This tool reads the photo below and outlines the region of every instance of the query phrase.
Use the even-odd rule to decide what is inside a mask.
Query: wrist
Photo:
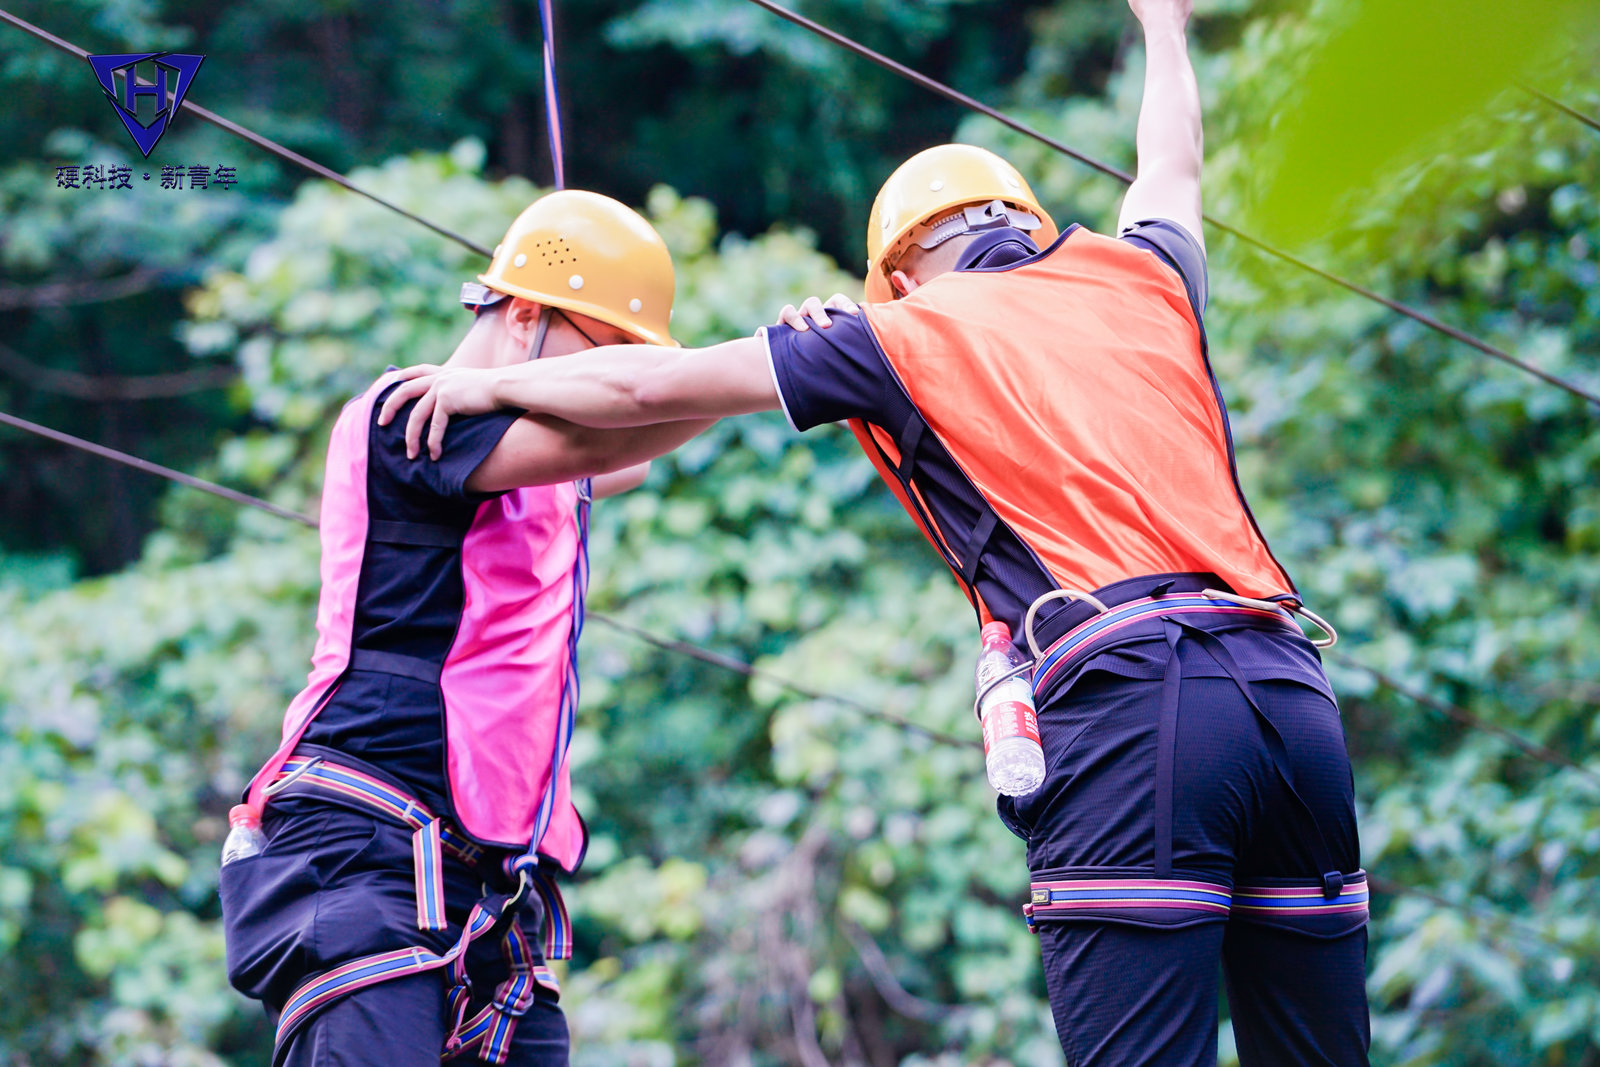
[[[489,371],[489,390],[492,401],[497,409],[525,407],[517,402],[519,372],[522,368],[514,366],[495,371]]]
[[[1187,16],[1176,14],[1153,15],[1142,23],[1147,44],[1151,43],[1175,41],[1186,45]]]

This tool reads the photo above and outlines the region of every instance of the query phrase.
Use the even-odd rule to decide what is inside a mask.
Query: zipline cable
[[[591,612],[588,617],[662,650],[687,657],[751,678],[763,678],[806,698],[829,701],[922,736],[936,743],[972,749],[976,742],[963,740],[853,699],[803,686],[786,678],[731,657],[679,640],[664,637],[604,614]],[[10,415],[0,411],[0,422],[214,495],[314,528],[318,523],[309,516],[280,507],[262,499]],[[1542,940],[1560,946],[1560,942],[1517,919],[1482,904],[1453,902],[1432,892],[1373,877],[1373,887],[1388,892],[1414,895],[1443,907],[1526,930]],[[1534,757],[1564,768],[1577,767],[1571,761],[1529,741],[1518,745]],[[1512,739],[1517,736],[1466,713],[1462,723]],[[1418,699],[1410,689],[1391,685],[1399,694]],[[1377,674],[1352,660],[1349,665]]]
[[[356,185],[340,174],[272,140],[186,99],[182,103],[182,109],[192,112],[201,119],[257,146],[282,159],[401,215],[456,243],[487,258],[491,255],[490,250],[447,228]],[[87,51],[0,8],[0,20],[11,24],[36,38],[80,59],[88,59]]]
[[[807,687],[733,657],[708,650],[684,641],[661,637],[647,630],[599,613],[591,612],[591,616],[614,629],[628,634],[659,649],[685,656],[754,679],[765,679],[810,699],[830,702],[849,708],[941,743],[968,748],[979,746],[977,740],[964,740],[943,732],[931,729],[898,715],[875,708],[859,700]]]
[[[1600,408],[1600,395],[1544,370],[1476,336],[1447,323],[1430,314],[1332,272],[1247,233],[1207,213],[1203,217],[1211,226],[1261,251],[1377,303],[1424,326],[1561,389]],[[987,117],[1124,184],[1132,184],[1134,175],[1090,156],[998,110],[770,0],[748,0],[758,6],[933,93]]]
[[[1470,918],[1500,926],[1573,955],[1588,956],[1591,950],[1566,941],[1517,916],[1507,913],[1480,899],[1456,901],[1434,891],[1401,884],[1386,878],[1368,873],[1368,882],[1371,889],[1381,893],[1410,895],[1429,902],[1443,909],[1457,911]]]
[[[1532,95],[1552,107],[1564,113],[1600,133],[1600,120],[1573,107],[1561,100],[1531,85],[1520,82],[1519,87],[1524,91]]]
[[[1508,352],[1427,313],[1354,282],[1271,245],[1207,214],[1204,219],[1216,228],[1264,252],[1381,305],[1424,326],[1600,407],[1600,395],[1534,366]],[[1134,176],[1085,154],[970,97],[769,0],[750,1],[933,92],[977,112],[1109,176],[1130,184]],[[182,106],[195,112],[199,117],[325,179],[396,212],[488,259],[490,250],[446,228],[363,189],[333,171],[277,143],[185,99]],[[88,52],[1,9],[0,19],[80,59]]]

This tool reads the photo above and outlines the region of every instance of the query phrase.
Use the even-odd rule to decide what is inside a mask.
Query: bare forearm
[[[608,473],[596,476],[592,480],[592,493],[595,500],[617,495],[631,490],[641,485],[650,472],[651,463],[647,461]]]
[[[1199,92],[1185,37],[1188,14],[1188,0],[1136,0],[1134,7],[1145,28],[1146,60],[1144,92],[1137,129],[1137,175],[1125,198],[1119,220],[1119,230],[1149,219],[1166,219],[1182,225],[1203,246],[1201,184],[1203,137]]]
[[[598,428],[622,428],[653,424],[672,418],[645,410],[639,399],[639,384],[653,369],[670,360],[676,350],[640,345],[605,347],[567,357],[534,361],[504,369],[495,375],[493,387],[496,404],[502,407],[522,409],[530,413],[551,415],[579,425]]]
[[[1194,70],[1188,55],[1184,24],[1173,19],[1153,20],[1145,26],[1146,66],[1144,93],[1137,131],[1138,168],[1142,174],[1149,164],[1186,171],[1198,178],[1203,157],[1203,134],[1200,98]]]
[[[558,359],[534,361],[496,374],[495,401],[499,406],[552,415],[579,425],[600,428],[621,428],[697,419],[711,419],[777,408],[778,398],[767,367],[764,344],[756,338],[744,338],[701,349],[676,349],[641,345],[609,346]]]

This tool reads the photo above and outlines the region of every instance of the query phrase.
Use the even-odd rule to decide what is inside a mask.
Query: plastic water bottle
[[[255,808],[245,803],[230,808],[229,817],[230,830],[222,848],[221,865],[225,866],[235,861],[260,854],[266,845],[266,839],[261,827],[261,813]]]
[[[997,791],[1008,796],[1024,796],[1037,790],[1043,782],[1046,770],[1030,679],[1025,671],[997,685],[982,698],[978,711],[982,727],[988,780]],[[1012,642],[1008,625],[1000,620],[984,625],[981,633],[982,645],[975,672],[977,692],[982,693],[996,679],[1026,664],[1028,660]]]

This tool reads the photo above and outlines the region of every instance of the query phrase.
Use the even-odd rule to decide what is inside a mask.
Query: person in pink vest
[[[379,406],[401,380],[389,372],[343,409],[330,438],[321,509],[322,579],[312,671],[285,715],[281,746],[256,776],[234,818],[260,822],[266,845],[256,854],[224,863],[220,876],[230,982],[264,1004],[276,1027],[275,1064],[422,1067],[461,1052],[487,1062],[558,1067],[567,1063],[568,1034],[548,960],[568,954],[568,929],[552,872],[576,872],[586,851],[586,827],[573,805],[566,757],[577,699],[576,653],[587,573],[586,526],[589,500],[637,486],[650,460],[708,426],[704,420],[616,433],[508,409],[456,421],[442,442],[437,463],[408,460],[402,425],[378,426]],[[461,291],[476,320],[445,366],[492,369],[628,341],[668,346],[674,279],[670,253],[650,224],[620,202],[571,189],[541,197],[515,219],[485,273]]]

